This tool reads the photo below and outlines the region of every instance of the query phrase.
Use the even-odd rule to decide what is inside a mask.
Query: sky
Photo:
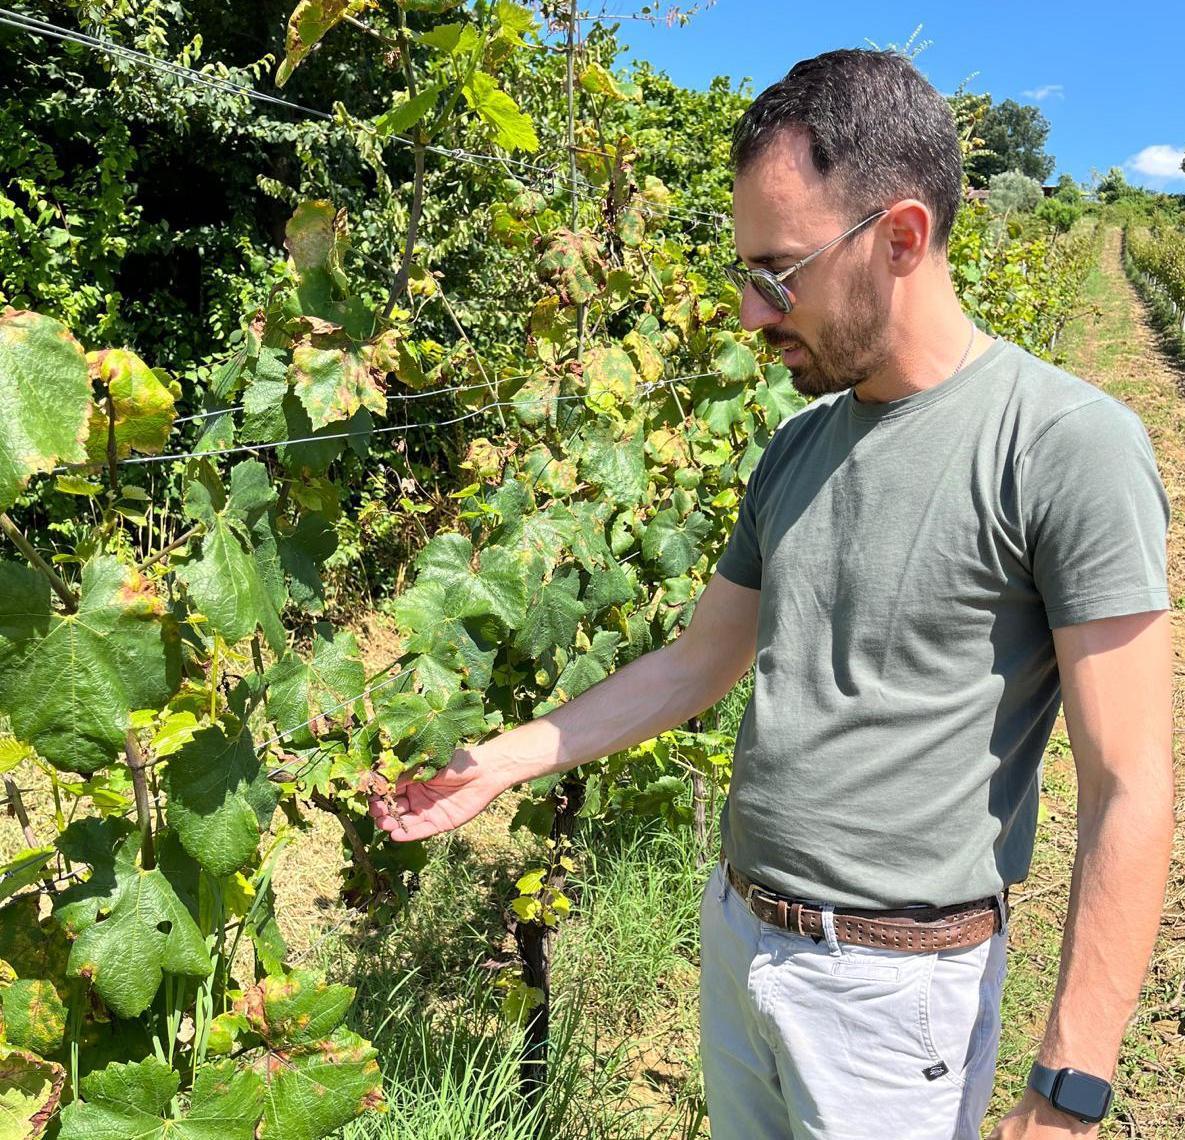
[[[801,4],[785,0],[718,0],[683,28],[623,21],[617,35],[633,57],[649,60],[683,86],[703,89],[714,75],[751,79],[754,94],[778,79],[797,61],[834,48],[905,43],[920,23],[919,40],[932,42],[914,62],[941,92],[950,93],[966,80],[969,90],[1039,106],[1052,127],[1045,149],[1057,159],[1052,181],[1064,172],[1087,184],[1093,172],[1121,165],[1130,183],[1185,194],[1185,173],[1179,168],[1185,153],[1185,0],[1131,0],[1120,4],[1095,0],[990,0],[974,4],[935,0],[910,0],[892,5],[865,0],[834,0],[830,3]],[[638,0],[605,0],[610,13],[638,12]],[[691,0],[677,0],[685,10]]]

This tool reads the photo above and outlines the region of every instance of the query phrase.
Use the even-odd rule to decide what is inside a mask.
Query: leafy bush
[[[991,176],[988,201],[990,207],[996,214],[1025,213],[1033,211],[1044,200],[1041,184],[1034,179],[1016,171],[1010,171]]]

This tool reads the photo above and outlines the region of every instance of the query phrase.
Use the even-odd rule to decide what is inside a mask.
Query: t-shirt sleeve
[[[1021,455],[1018,467],[1018,486],[1023,528],[1035,583],[1044,601],[1049,628],[1110,617],[1170,608],[1166,574],[1166,545],[1170,508],[1148,435],[1138,416],[1115,399],[1104,397],[1066,412],[1042,429]]]
[[[742,498],[737,520],[725,549],[715,570],[734,584],[753,589],[760,589],[762,580],[762,558],[758,534],[757,517],[764,471],[773,445],[772,440],[754,468]]]

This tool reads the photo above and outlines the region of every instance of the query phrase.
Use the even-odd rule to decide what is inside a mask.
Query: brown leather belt
[[[923,953],[953,948],[971,947],[985,941],[1001,928],[997,901],[994,897],[945,907],[920,907],[895,910],[836,909],[833,913],[836,940],[862,946]],[[818,938],[825,937],[821,908],[770,891],[736,871],[726,860],[722,860],[730,883],[757,918],[791,932]],[[1010,909],[1005,889],[1003,893],[1007,913]]]

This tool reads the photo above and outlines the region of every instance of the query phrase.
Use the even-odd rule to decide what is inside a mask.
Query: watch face
[[[1090,1123],[1098,1122],[1104,1117],[1110,1105],[1112,1091],[1107,1081],[1069,1068],[1060,1071],[1056,1079],[1050,1100],[1058,1108]]]

